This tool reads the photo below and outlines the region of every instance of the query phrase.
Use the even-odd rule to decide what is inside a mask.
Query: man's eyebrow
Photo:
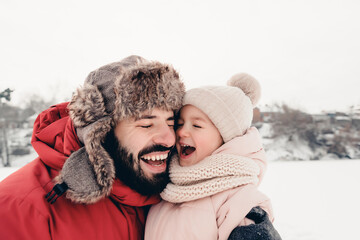
[[[138,117],[137,118],[136,116],[135,121],[139,121],[145,119],[154,119],[158,117],[154,115],[143,115]],[[172,116],[168,118],[167,117],[166,121],[173,121],[175,120],[174,116]]]
[[[143,116],[136,117],[135,120],[136,121],[142,120],[145,119],[153,119],[157,117],[153,115],[141,115]]]

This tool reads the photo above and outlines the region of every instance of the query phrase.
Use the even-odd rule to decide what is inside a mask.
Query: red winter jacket
[[[52,107],[39,115],[34,125],[32,141],[33,146],[39,155],[39,157],[5,179],[0,184],[0,240],[21,239],[35,239],[40,240],[44,239],[64,240],[74,239],[79,240],[84,239],[88,240],[93,239],[142,239],[148,206],[159,201],[159,197],[144,197],[123,184],[119,180],[115,180],[111,195],[93,204],[76,204],[61,196],[53,205],[46,202],[45,195],[54,187],[53,178],[57,176],[65,161],[73,151],[78,150],[81,146],[67,111],[67,102]]]

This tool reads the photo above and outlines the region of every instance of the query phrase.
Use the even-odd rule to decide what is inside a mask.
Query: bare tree
[[[5,116],[4,106],[2,101],[2,97],[3,98],[8,101],[12,100],[11,99],[11,94],[13,91],[8,88],[1,92],[0,93],[0,114],[1,112],[0,119],[0,123],[2,130],[2,142],[0,151],[2,160],[2,163],[4,167],[10,167],[9,151],[8,147],[7,130],[7,122]]]

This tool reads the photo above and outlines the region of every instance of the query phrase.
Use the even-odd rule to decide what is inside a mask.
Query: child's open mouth
[[[187,145],[184,144],[180,145],[180,157],[187,157],[191,155],[196,149],[197,148]]]

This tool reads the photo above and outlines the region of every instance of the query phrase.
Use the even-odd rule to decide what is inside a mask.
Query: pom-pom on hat
[[[245,73],[239,73],[230,78],[226,86],[206,86],[192,89],[186,92],[183,103],[184,106],[188,104],[192,105],[198,108],[206,114],[218,129],[222,137],[224,142],[228,142],[235,137],[243,135],[250,126],[253,118],[253,109],[259,101],[261,93],[261,88],[259,82],[253,77]]]

